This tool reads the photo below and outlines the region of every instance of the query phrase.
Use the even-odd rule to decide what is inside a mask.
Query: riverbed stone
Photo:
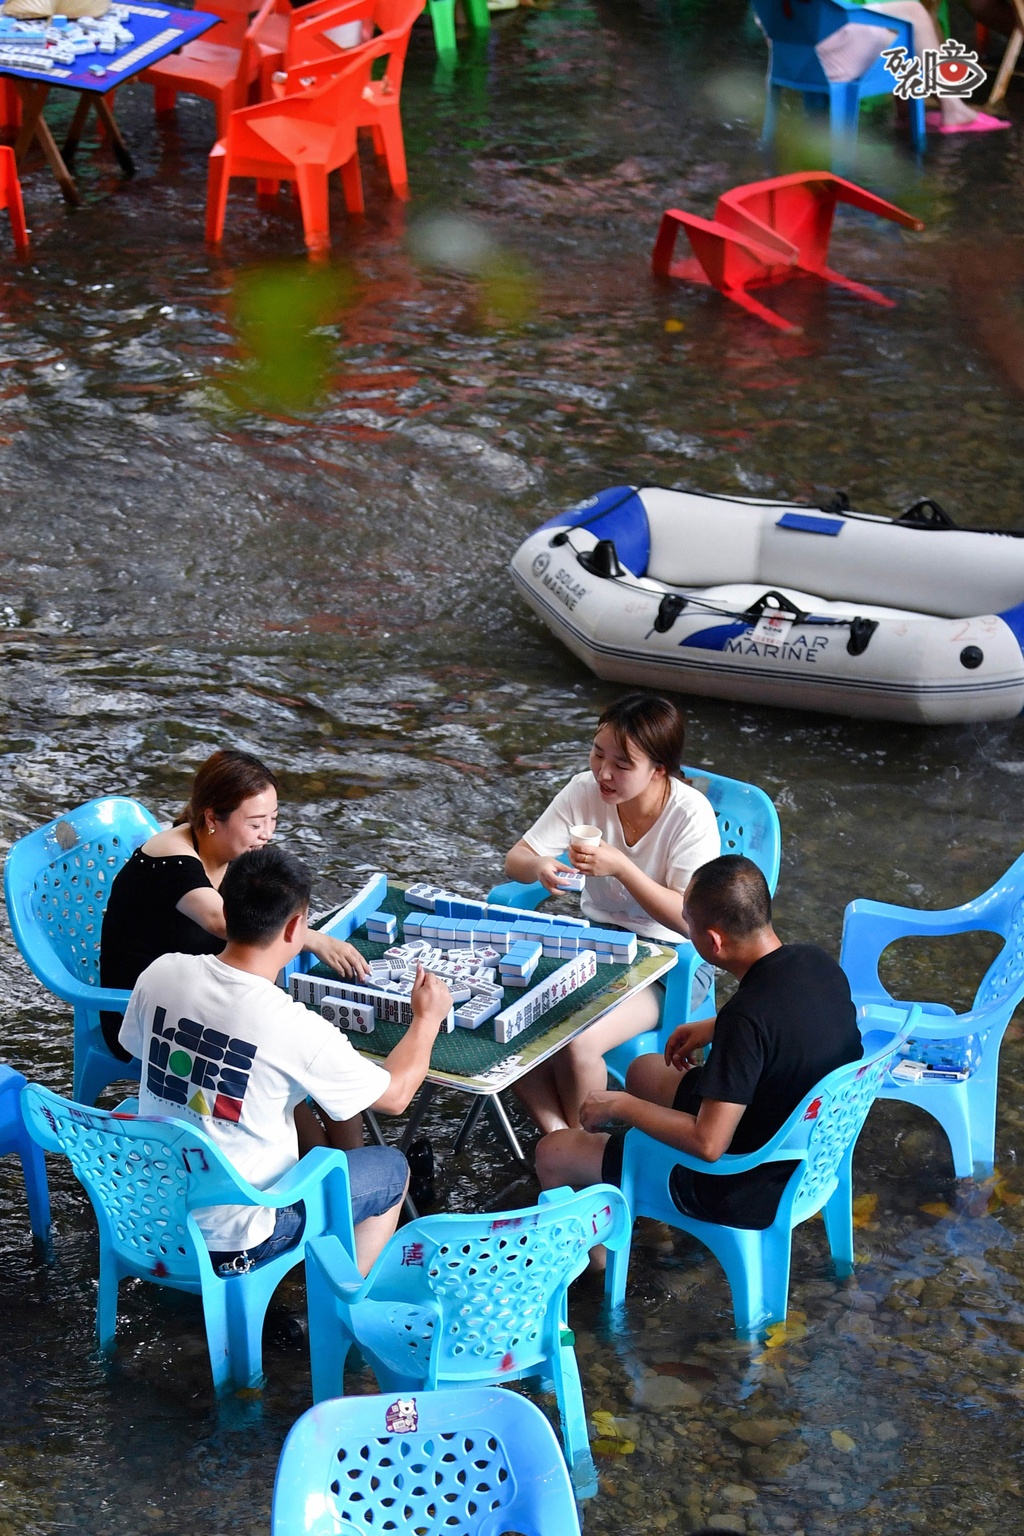
[[[641,1378],[634,1386],[632,1394],[632,1406],[652,1411],[669,1410],[675,1408],[694,1408],[701,1402],[702,1394],[695,1386],[671,1376],[652,1375]]]
[[[720,1491],[720,1495],[730,1503],[743,1504],[756,1502],[758,1496],[753,1488],[740,1484],[726,1484]]]
[[[778,1481],[794,1466],[805,1459],[808,1454],[808,1448],[802,1440],[791,1439],[778,1441],[764,1448],[750,1447],[743,1457],[743,1464],[748,1476],[758,1481]]]
[[[755,1418],[735,1422],[729,1426],[731,1434],[743,1443],[760,1448],[764,1448],[793,1430],[794,1426],[790,1421],[778,1418]]]

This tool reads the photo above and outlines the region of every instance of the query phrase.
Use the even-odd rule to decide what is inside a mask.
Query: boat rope
[[[665,592],[659,612],[662,628],[655,620],[655,629],[660,633],[664,633],[684,609],[692,607],[711,615],[736,620],[747,619],[755,623],[765,610],[780,613],[803,625],[830,627],[848,627],[856,623],[874,622],[852,617],[813,615],[798,608],[783,594],[768,588],[765,593],[746,609],[738,610],[687,593]],[[653,597],[658,594],[627,574],[602,577],[626,588]],[[579,558],[588,556],[592,552],[577,550],[566,530],[558,536],[560,544],[568,547]],[[671,609],[671,620],[667,616]]]

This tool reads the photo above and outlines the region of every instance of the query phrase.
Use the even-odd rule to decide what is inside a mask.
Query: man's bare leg
[[[390,1209],[378,1215],[367,1218],[355,1226],[356,1262],[360,1273],[366,1276],[396,1229],[408,1186],[408,1178],[402,1196]]]
[[[364,1144],[362,1115],[357,1115],[342,1121],[333,1120],[318,1106],[314,1107],[304,1100],[295,1110],[294,1117],[298,1141],[300,1157],[316,1146],[324,1146],[348,1152],[361,1148]]]
[[[600,1182],[604,1149],[609,1138],[606,1134],[593,1134],[577,1128],[560,1130],[544,1136],[537,1145],[536,1154],[537,1175],[542,1188],[548,1190],[568,1185],[576,1190]]]
[[[577,1190],[600,1182],[604,1150],[609,1138],[606,1134],[588,1132],[580,1128],[557,1131],[544,1136],[538,1144],[536,1151],[536,1170],[542,1189],[549,1190],[567,1185]],[[597,1275],[606,1269],[607,1254],[603,1245],[597,1245],[590,1252],[589,1271]]]
[[[677,1089],[685,1074],[673,1067],[667,1066],[663,1056],[657,1053],[650,1053],[635,1058],[628,1068],[625,1087],[627,1092],[648,1102],[672,1107]]]

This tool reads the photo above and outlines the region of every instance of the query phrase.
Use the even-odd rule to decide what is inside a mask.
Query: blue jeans
[[[270,1236],[249,1250],[210,1252],[210,1259],[216,1273],[224,1277],[246,1273],[256,1265],[298,1245],[305,1225],[305,1206],[301,1203],[281,1208],[277,1212],[275,1227]]]
[[[383,1214],[402,1198],[408,1174],[408,1165],[404,1154],[392,1147],[371,1146],[357,1149],[346,1154],[351,1192],[352,1218],[355,1226],[372,1216]]]
[[[353,1224],[358,1225],[368,1218],[385,1213],[402,1198],[409,1167],[403,1154],[392,1147],[364,1147],[345,1154],[348,1166]],[[232,1252],[210,1252],[210,1259],[216,1273],[225,1276],[242,1273],[296,1246],[301,1238],[305,1223],[305,1210],[302,1202],[278,1210],[274,1230],[270,1236],[250,1249]]]

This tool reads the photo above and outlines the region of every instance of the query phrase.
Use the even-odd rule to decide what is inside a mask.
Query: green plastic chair
[[[456,0],[429,0],[429,12],[433,27],[436,48],[439,56],[450,56],[457,53],[455,22]],[[486,0],[462,0],[465,12],[474,32],[488,31],[490,27],[490,14]]]

